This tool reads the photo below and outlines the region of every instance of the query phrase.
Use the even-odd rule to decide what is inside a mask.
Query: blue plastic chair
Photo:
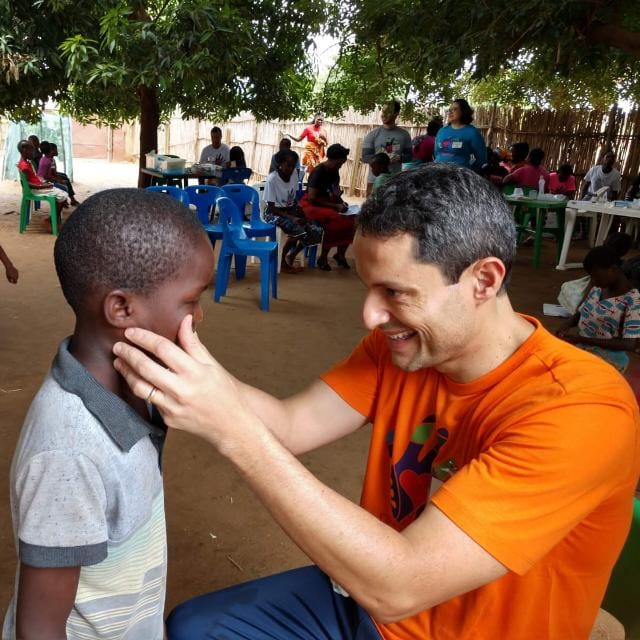
[[[196,206],[197,214],[202,224],[206,227],[207,225],[216,226],[211,224],[210,215],[216,204],[217,199],[225,195],[222,189],[216,186],[208,185],[193,185],[186,188],[189,199],[189,203]]]
[[[217,199],[225,194],[219,187],[207,185],[198,185],[196,186],[188,186],[186,190],[188,194],[190,203],[196,206],[197,214],[199,219],[207,233],[213,248],[215,248],[216,240],[222,240],[223,236],[223,224],[228,222],[220,220],[216,223],[210,223],[210,214],[215,207]]]
[[[231,168],[223,169],[218,184],[222,186],[228,183],[243,184],[245,180],[249,179],[252,173],[252,168],[239,168]]]
[[[146,188],[147,191],[155,192],[164,193],[180,201],[184,205],[188,207],[190,203],[188,195],[186,191],[178,187],[173,186],[161,185],[157,185],[155,186],[151,186]]]
[[[276,225],[271,223],[263,222],[260,211],[260,197],[258,192],[254,188],[247,185],[239,184],[227,184],[222,187],[225,196],[231,199],[243,215],[247,203],[251,203],[251,216],[249,221],[244,222],[244,226],[247,237],[252,238],[263,237],[267,237],[272,241],[276,242]]]
[[[247,256],[256,256],[260,261],[260,274],[261,290],[260,307],[262,311],[269,311],[270,289],[272,297],[277,298],[277,258],[278,252],[277,243],[272,241],[254,242],[247,237],[242,214],[230,198],[222,197],[216,202],[220,212],[220,218],[228,221],[223,227],[223,238],[218,261],[214,294],[214,301],[219,302],[221,297],[226,295],[231,266],[231,259],[235,258],[236,275],[239,280],[243,277]]]

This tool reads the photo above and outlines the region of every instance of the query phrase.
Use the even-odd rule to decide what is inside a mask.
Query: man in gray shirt
[[[393,100],[384,104],[381,115],[382,125],[370,131],[364,139],[361,158],[362,162],[369,164],[376,153],[387,153],[390,158],[389,173],[394,174],[400,172],[403,162],[410,162],[412,158],[411,134],[406,130],[397,126],[396,121],[400,111],[400,102]],[[369,169],[367,180],[367,197],[370,194],[375,177]]]

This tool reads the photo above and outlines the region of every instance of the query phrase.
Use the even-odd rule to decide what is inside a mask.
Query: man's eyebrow
[[[408,286],[404,283],[397,281],[381,281],[372,283],[371,288],[378,287],[382,287],[399,291],[408,292],[414,291],[415,287]],[[357,274],[362,284],[367,286],[360,275],[361,274]]]

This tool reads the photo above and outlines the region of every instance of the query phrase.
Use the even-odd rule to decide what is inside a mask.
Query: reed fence
[[[631,180],[640,173],[640,111],[625,112],[621,109],[613,108],[608,112],[589,110],[559,111],[481,106],[476,109],[474,125],[480,129],[490,147],[507,147],[515,141],[527,141],[531,147],[541,147],[546,153],[544,165],[554,171],[561,163],[571,163],[579,182],[604,150],[610,148],[616,152],[623,179],[623,193]],[[248,164],[253,169],[255,180],[263,179],[267,174],[271,157],[277,150],[283,130],[298,136],[308,121],[280,121],[258,122],[249,114],[245,114],[219,126],[223,127],[225,143],[242,147]],[[337,142],[352,150],[349,159],[341,171],[342,186],[349,195],[363,196],[365,191],[367,167],[359,161],[362,141],[367,132],[380,124],[379,112],[363,114],[348,110],[342,118],[324,120],[330,144]],[[200,151],[210,140],[209,130],[215,123],[196,120],[182,120],[178,115],[159,131],[159,150],[195,161],[199,158]],[[400,120],[399,124],[410,131],[412,137],[425,133],[426,127]],[[294,142],[292,148],[302,155],[304,145]]]

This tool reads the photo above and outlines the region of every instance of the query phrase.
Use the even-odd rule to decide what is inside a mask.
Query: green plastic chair
[[[50,215],[52,234],[56,237],[58,233],[57,224],[57,209],[55,196],[51,195],[36,195],[32,190],[23,171],[19,171],[22,189],[22,199],[20,211],[20,219],[19,232],[23,234],[30,221],[30,214],[31,202],[38,203],[42,201],[48,202],[50,207],[51,217]]]
[[[634,498],[633,518],[629,534],[620,556],[613,570],[602,606],[606,610],[612,614],[624,625],[629,640],[640,640],[640,609],[638,580],[640,575],[640,499]]]

